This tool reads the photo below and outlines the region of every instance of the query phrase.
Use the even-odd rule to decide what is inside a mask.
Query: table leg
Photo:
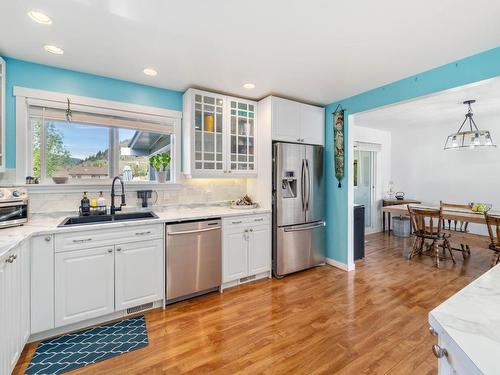
[[[392,213],[388,212],[388,228],[389,234],[390,236],[391,228],[391,214]]]
[[[384,233],[386,229],[385,226],[385,213],[383,210],[382,214],[383,218],[382,216],[383,222],[383,224],[382,227]]]

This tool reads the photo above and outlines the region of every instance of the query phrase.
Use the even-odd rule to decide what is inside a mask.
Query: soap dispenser
[[[80,212],[82,216],[86,216],[90,215],[90,202],[87,196],[87,192],[84,192],[83,198],[81,199]]]
[[[99,196],[97,200],[98,210],[99,214],[106,214],[106,201],[103,195],[103,193],[101,190],[99,193]]]

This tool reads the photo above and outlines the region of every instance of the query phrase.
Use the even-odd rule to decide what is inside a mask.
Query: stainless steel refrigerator
[[[325,227],[324,214],[325,210],[324,185],[323,146],[318,146],[278,142],[273,144],[273,273],[277,277],[325,263]]]

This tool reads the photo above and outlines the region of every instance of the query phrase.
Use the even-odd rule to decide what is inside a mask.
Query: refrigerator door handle
[[[307,230],[323,227],[326,225],[325,222],[320,222],[318,223],[308,224],[304,225],[292,226],[284,228],[284,232],[291,232]]]
[[[307,197],[305,205],[305,209],[306,211],[309,210],[310,196],[311,190],[310,171],[309,167],[309,163],[308,159],[305,159],[306,172],[307,176],[306,178],[307,184]]]
[[[302,206],[302,210],[305,211],[306,209],[305,202],[305,159],[302,159],[301,174],[301,194]]]

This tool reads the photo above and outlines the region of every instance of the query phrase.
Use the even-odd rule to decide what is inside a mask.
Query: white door
[[[300,103],[280,98],[274,97],[272,99],[272,136],[273,140],[293,142],[300,142]]]
[[[201,176],[216,176],[221,174],[226,170],[224,152],[225,146],[223,121],[224,123],[225,100],[224,96],[201,91],[194,91],[191,100],[193,100],[193,115],[194,123],[190,124],[193,128],[193,133],[194,144],[192,147],[193,172]]]
[[[0,259],[0,317],[2,317],[0,320],[0,374],[6,374],[10,373],[10,356],[9,335],[10,317],[8,314],[11,308],[10,304],[7,299],[10,294],[8,289],[7,280],[7,269],[11,264],[6,262],[7,256]]]
[[[324,145],[324,131],[325,127],[324,110],[323,108],[305,104],[301,104],[300,111],[300,130],[301,132],[300,137],[303,142],[309,144]]]
[[[254,102],[236,98],[228,97],[228,103],[229,107],[227,120],[228,128],[226,132],[228,137],[229,159],[227,167],[229,173],[244,175],[256,175],[256,131],[255,124],[257,104]]]
[[[233,281],[239,279],[248,275],[248,233],[242,228],[238,228],[234,229],[231,229],[224,231],[223,238],[223,282]]]
[[[108,314],[114,312],[114,250],[113,246],[107,246],[76,251],[57,253],[55,257],[55,326],[58,327]]]
[[[30,253],[31,273],[31,305],[30,309],[31,313],[31,334],[42,332],[54,328],[54,245],[53,235],[32,237]]]
[[[269,271],[271,268],[271,230],[269,226],[257,226],[250,229],[250,237],[248,253],[249,265],[249,275],[254,275]]]
[[[20,297],[21,299],[20,304],[21,308],[20,312],[21,318],[20,330],[19,334],[20,341],[19,345],[21,351],[28,339],[30,334],[30,249],[29,242],[25,241],[20,247],[18,260],[20,269]]]
[[[115,246],[115,305],[117,311],[159,300],[164,298],[164,284],[163,271],[164,267],[163,252],[163,240],[160,239],[151,241],[123,244]]]

